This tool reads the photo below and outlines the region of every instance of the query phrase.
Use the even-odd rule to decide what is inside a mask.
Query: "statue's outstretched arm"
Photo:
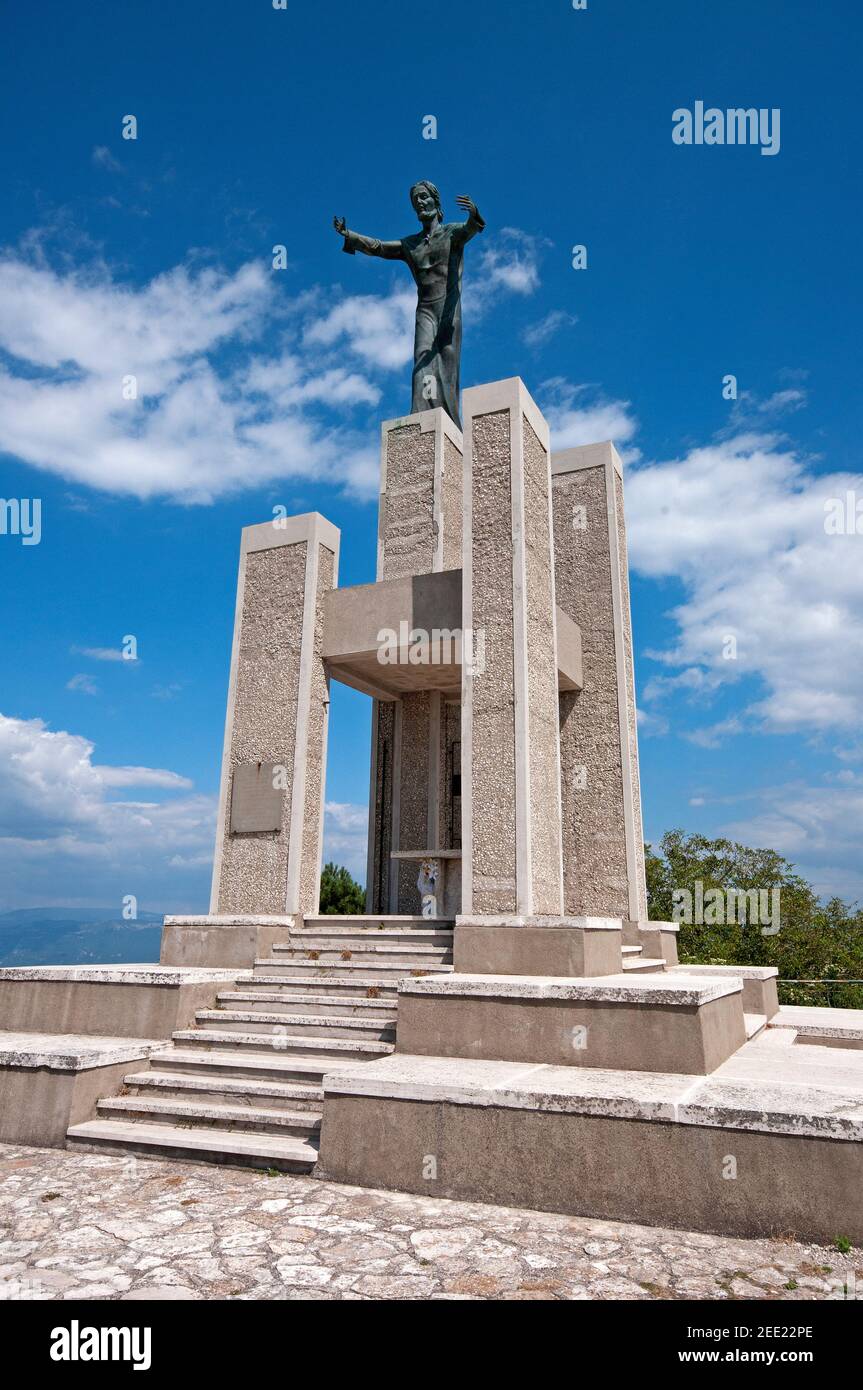
[[[486,223],[473,201],[467,195],[460,195],[457,199],[459,206],[468,213],[467,221],[461,225],[462,240],[466,242],[478,233],[485,229]]]
[[[344,237],[343,251],[349,254],[354,254],[359,251],[367,255],[380,257],[386,259],[404,259],[404,254],[401,241],[382,241],[378,239],[364,236],[347,228],[344,218],[335,217],[334,222],[335,229]]]

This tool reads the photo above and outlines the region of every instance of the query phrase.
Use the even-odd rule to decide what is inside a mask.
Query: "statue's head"
[[[421,222],[430,219],[436,213],[442,219],[443,215],[440,195],[436,186],[428,181],[420,181],[413,186],[410,191],[411,202]]]

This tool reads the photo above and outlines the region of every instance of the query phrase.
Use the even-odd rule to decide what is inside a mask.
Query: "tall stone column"
[[[584,689],[560,694],[560,724],[565,910],[568,914],[607,915],[638,921],[647,919],[647,908],[639,779],[633,657],[626,549],[622,463],[612,444],[604,443],[565,450],[552,456],[557,603],[582,628]]]
[[[413,913],[417,911],[416,865],[390,860],[391,850],[439,848],[439,789],[441,780],[440,693],[426,690],[407,693],[392,704],[376,700],[373,706],[367,899],[369,913]],[[387,580],[458,568],[461,563],[462,435],[441,407],[382,424],[377,580]]]
[[[563,907],[555,585],[548,427],[519,377],[464,392],[465,446],[463,574],[465,643],[472,632],[476,661],[462,664],[462,915],[559,916]]]
[[[319,514],[313,513],[243,528],[211,901],[211,914],[314,915],[318,912],[326,758],[328,683],[321,655],[323,593],[337,585],[339,531]]]

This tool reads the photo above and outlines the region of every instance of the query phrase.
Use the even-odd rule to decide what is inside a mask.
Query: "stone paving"
[[[301,1177],[231,1168],[0,1145],[0,1299],[395,1299],[480,1300],[822,1299],[863,1296],[863,1252],[803,1245],[789,1240],[744,1240],[353,1188]]]

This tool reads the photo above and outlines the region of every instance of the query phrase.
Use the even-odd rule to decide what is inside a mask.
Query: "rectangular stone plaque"
[[[277,765],[263,762],[237,765],[234,770],[232,783],[230,833],[248,833],[277,832],[281,830],[284,793],[281,787],[273,786]],[[281,770],[282,779],[285,773]]]

